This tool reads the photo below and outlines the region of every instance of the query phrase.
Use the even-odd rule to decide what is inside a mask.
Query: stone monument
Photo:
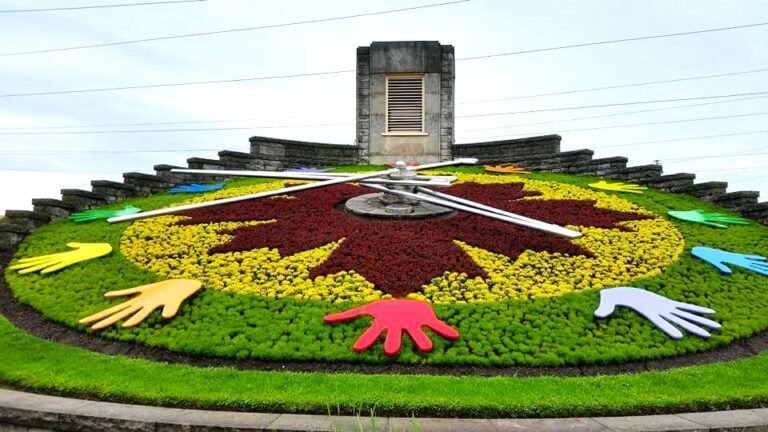
[[[400,161],[429,163],[453,159],[452,150],[454,138],[454,102],[455,62],[453,45],[442,45],[436,41],[404,41],[400,42],[374,42],[369,46],[357,48],[357,110],[356,143],[359,148],[361,163],[383,164]]]

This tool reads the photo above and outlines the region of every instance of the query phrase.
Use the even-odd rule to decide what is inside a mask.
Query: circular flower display
[[[391,363],[380,348],[365,350],[382,342],[387,355],[399,354],[394,361],[407,364],[494,366],[549,366],[600,364],[655,359],[696,352],[727,344],[768,328],[768,278],[738,269],[726,280],[714,267],[692,257],[688,251],[697,245],[759,255],[768,252],[768,230],[755,224],[719,230],[666,217],[668,210],[711,207],[695,199],[650,190],[641,195],[628,196],[586,188],[589,179],[560,175],[532,174],[524,176],[482,174],[475,172],[457,174],[459,182],[441,191],[583,233],[579,239],[568,239],[523,227],[460,212],[450,216],[423,220],[373,220],[350,215],[343,210],[345,200],[371,191],[359,185],[344,185],[201,209],[124,224],[58,222],[39,229],[20,246],[17,257],[51,254],[68,242],[109,243],[116,252],[45,276],[6,271],[6,279],[18,300],[31,305],[50,319],[86,330],[78,321],[120,304],[120,300],[105,300],[104,293],[142,287],[167,279],[200,281],[202,288],[182,303],[177,316],[170,321],[153,312],[137,328],[106,327],[99,336],[200,355],[287,361]],[[723,326],[708,339],[691,336],[673,341],[638,314],[621,307],[607,319],[595,319],[602,292],[620,286],[638,287],[662,297],[717,310],[714,320]],[[238,184],[191,199],[163,195],[129,201],[144,210],[282,188],[285,182],[242,181]]]
[[[340,208],[347,199],[369,192],[360,186],[344,185],[301,192],[292,196],[231,204],[191,211],[185,216],[160,217],[136,222],[124,232],[120,251],[136,264],[170,278],[197,278],[212,288],[241,293],[251,293],[271,298],[291,298],[330,301],[370,301],[382,298],[404,297],[442,304],[461,302],[492,302],[511,299],[531,299],[626,283],[636,278],[655,276],[684,250],[682,236],[671,223],[620,198],[569,185],[507,177],[465,176],[446,192],[550,223],[563,225],[583,233],[583,237],[573,240],[466,213],[447,218],[414,221],[365,219],[347,214]],[[224,194],[212,194],[209,199],[252,193],[285,185],[278,183],[229,190]]]

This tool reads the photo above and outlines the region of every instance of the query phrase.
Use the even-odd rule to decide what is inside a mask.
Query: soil
[[[379,374],[393,374],[503,376],[588,376],[636,373],[652,370],[665,370],[683,366],[699,365],[734,360],[754,355],[768,349],[768,331],[761,332],[749,338],[721,347],[698,353],[652,361],[607,365],[592,365],[576,367],[460,367],[389,364],[385,365],[309,362],[278,362],[253,359],[240,360],[228,358],[194,356],[132,343],[108,340],[46,319],[41,313],[29,306],[18,302],[14,297],[4,278],[0,276],[0,311],[11,323],[30,334],[54,342],[69,345],[105,354],[147,359],[155,361],[186,364],[197,367],[229,367],[244,370],[290,371],[307,372]],[[0,251],[0,275],[14,254],[12,251]]]

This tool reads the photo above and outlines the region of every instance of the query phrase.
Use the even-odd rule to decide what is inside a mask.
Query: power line
[[[152,88],[173,87],[195,85],[204,85],[266,80],[271,80],[293,78],[315,76],[330,75],[356,72],[353,70],[338,70],[336,71],[314,72],[298,74],[252,77],[221,80],[198,81],[169,83],[125,86],[73,90],[51,91],[26,93],[4,94],[0,95],[0,98],[55,95],[79,93],[106,92],[111,91]]]
[[[309,124],[305,125],[279,125],[263,126],[241,127],[213,128],[187,128],[165,129],[145,129],[123,130],[91,131],[71,131],[37,132],[1,132],[0,136],[18,136],[41,135],[84,135],[134,133],[148,133],[187,132],[225,131],[261,129],[296,128],[326,127],[335,126],[349,125],[354,123],[347,122],[345,123]]]
[[[689,119],[671,120],[666,121],[650,122],[636,123],[604,126],[558,130],[554,131],[533,132],[522,134],[511,135],[507,134],[503,135],[487,136],[475,137],[478,138],[493,138],[504,137],[513,138],[521,136],[540,135],[550,133],[580,132],[611,129],[638,127],[657,125],[671,124],[702,121],[706,121],[726,119],[747,117],[768,115],[768,112],[759,112],[757,113],[750,113],[725,116],[705,117]]]
[[[146,153],[172,153],[179,152],[202,151],[221,151],[221,148],[196,148],[194,149],[164,149],[142,150],[53,150],[49,151],[45,150],[31,150],[9,151],[0,150],[0,154],[16,154],[20,155],[25,154],[94,154],[123,154]]]
[[[515,125],[481,128],[476,128],[464,130],[464,132],[468,132],[484,130],[491,130],[513,128],[518,128],[539,125],[562,123],[574,121],[587,120],[622,116],[643,113],[663,111],[685,108],[711,105],[728,103],[755,99],[766,98],[768,95],[765,95],[721,101],[709,102],[693,104],[680,105],[676,106],[641,110],[630,111],[592,116],[588,116],[548,121],[527,123]]]
[[[549,96],[564,95],[589,92],[615,89],[671,83],[714,78],[766,72],[768,68],[763,68],[751,70],[725,73],[701,76],[663,80],[652,81],[590,88],[555,92],[518,96],[462,102],[457,103],[457,105],[472,104],[503,101],[535,98]]]
[[[683,36],[740,29],[764,26],[768,25],[768,22],[755,23],[735,26],[715,28],[684,32],[662,34],[600,41],[543,48],[492,54],[460,58],[456,61],[465,61],[526,54],[577,48],[592,46],[612,44],[663,38]]]
[[[109,124],[87,125],[43,126],[29,127],[0,127],[0,130],[35,130],[58,129],[75,129],[94,128],[117,127],[152,126],[181,125],[192,124],[226,123],[237,122],[262,120],[258,118],[246,118],[244,119],[201,120],[178,121],[158,122],[126,123],[115,123]],[[292,116],[285,118],[307,118],[320,117],[339,116],[343,115],[348,116],[352,114],[344,113],[330,113],[328,114]]]
[[[134,3],[111,4],[101,5],[80,6],[68,7],[46,8],[30,9],[0,10],[0,13],[15,13],[38,12],[65,11],[110,8],[157,5],[162,5],[184,3],[191,3],[209,1],[207,0],[169,0],[167,1],[158,1]]]
[[[764,95],[768,94],[768,92],[754,92],[748,93],[722,95],[717,95],[683,98],[655,100],[637,101],[618,103],[568,107],[538,109],[522,111],[500,112],[485,113],[479,114],[456,116],[456,118],[471,118],[525,114],[571,110],[575,110],[623,106],[658,103],[677,102],[689,101],[738,97],[745,96]]]
[[[0,53],[0,56],[15,56],[46,53],[78,50],[149,42],[215,35],[268,29],[336,21],[380,15],[397,13],[451,5],[471,1],[469,0],[453,0],[445,2],[428,4],[405,8],[392,9],[388,10],[355,14],[342,16],[305,20],[283,23],[241,28],[202,32],[137,39],[96,44],[37,50],[12,52]]]
[[[713,135],[681,138],[639,142],[620,144],[616,144],[600,146],[591,146],[596,149],[622,147],[628,147],[640,145],[668,143],[688,141],[703,140],[717,138],[721,138],[739,136],[743,136],[768,133],[768,130],[758,130],[752,131],[734,133]]]

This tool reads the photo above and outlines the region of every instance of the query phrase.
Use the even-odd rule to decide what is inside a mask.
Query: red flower
[[[352,270],[362,275],[379,289],[396,297],[405,296],[447,271],[463,272],[471,277],[487,275],[453,241],[458,240],[514,259],[525,250],[557,252],[572,255],[591,255],[587,251],[564,238],[535,230],[462,212],[452,216],[422,220],[382,220],[363,218],[348,214],[343,210],[346,199],[371,192],[360,186],[338,185],[321,189],[312,189],[294,194],[296,199],[261,199],[201,209],[185,213],[191,218],[183,224],[276,219],[278,223],[240,228],[233,231],[234,239],[227,244],[212,249],[211,253],[241,251],[266,247],[278,249],[283,257],[346,238],[340,247],[323,263],[311,271],[311,277]],[[449,187],[448,193],[540,220],[561,225],[576,225],[618,229],[616,222],[645,219],[646,216],[596,208],[593,201],[563,200],[521,200],[526,196],[540,195],[536,192],[524,192],[522,183],[482,185],[470,182]]]

